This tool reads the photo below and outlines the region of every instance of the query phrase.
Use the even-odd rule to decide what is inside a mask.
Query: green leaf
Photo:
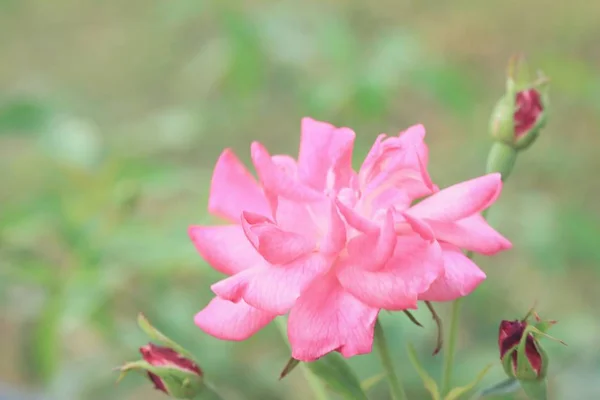
[[[383,372],[366,379],[362,381],[361,385],[362,389],[366,392],[380,382],[386,377],[386,374],[387,373]]]
[[[497,396],[512,393],[520,389],[519,382],[513,378],[509,378],[503,381],[502,381],[497,384],[485,389],[481,391],[478,398],[481,399],[490,396]]]
[[[408,352],[410,360],[423,382],[425,387],[431,395],[433,400],[440,400],[441,398],[437,384],[425,370],[418,359],[415,348],[410,343],[408,346]]]
[[[358,378],[339,353],[330,353],[317,361],[311,362],[306,364],[310,370],[327,384],[331,390],[341,395],[344,399],[359,400],[369,400],[362,388]]]
[[[43,103],[30,99],[14,99],[0,105],[0,134],[21,133],[37,133],[43,128],[48,121],[50,114],[50,110]]]
[[[137,321],[140,328],[153,340],[157,341],[166,346],[171,348],[176,351],[180,354],[192,360],[194,360],[195,357],[189,352],[169,338],[163,334],[157,329],[151,325],[150,321],[141,313],[139,313]]]
[[[453,388],[450,392],[446,395],[445,400],[457,400],[463,395],[475,388],[481,381],[489,371],[492,368],[493,364],[489,364],[479,373],[474,381],[467,385],[460,387]]]

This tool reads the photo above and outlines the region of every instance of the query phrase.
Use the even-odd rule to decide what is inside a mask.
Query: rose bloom
[[[428,149],[424,142],[425,129],[419,124],[394,137],[379,135],[357,173],[351,164],[355,134],[350,128],[340,128],[305,117],[301,125],[301,137],[298,159],[283,155],[272,155],[258,142],[251,145],[251,157],[258,176],[258,182],[228,148],[218,159],[212,179],[208,209],[210,213],[226,219],[231,224],[219,226],[190,226],[189,234],[200,254],[217,270],[230,276],[211,286],[216,296],[195,318],[195,323],[206,333],[223,340],[245,340],[278,316],[288,314],[288,335],[294,359],[312,361],[332,351],[338,351],[346,357],[371,352],[376,318],[381,309],[394,310],[416,309],[418,300],[449,301],[470,294],[485,278],[485,274],[461,252],[465,249],[488,255],[510,248],[511,243],[489,226],[480,213],[498,198],[502,185],[500,174],[490,174],[440,190],[432,183],[427,171]]]

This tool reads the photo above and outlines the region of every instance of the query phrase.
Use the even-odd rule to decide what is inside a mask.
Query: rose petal
[[[329,225],[320,246],[320,251],[327,254],[335,254],[341,251],[345,247],[347,235],[346,226],[340,215],[334,202],[329,202]]]
[[[440,302],[447,301],[451,301],[469,294],[481,283],[485,280],[486,276],[484,272],[479,269],[476,264],[468,258],[455,246],[443,245],[443,252],[444,272],[430,287],[427,291],[419,296],[419,300],[424,300]]]
[[[256,214],[243,212],[242,215],[242,226],[247,238],[261,255],[270,263],[275,264],[285,264],[315,249],[316,245],[315,241],[302,235],[292,232],[288,232],[281,229],[266,217]]]
[[[216,164],[212,177],[208,207],[210,213],[227,219],[231,222],[237,222],[243,210],[259,213],[266,215],[271,215],[270,207],[262,190],[255,179],[236,156],[231,149],[226,149],[221,154]]]
[[[369,353],[372,349],[374,326],[378,313],[378,309],[367,306],[345,291],[333,275],[328,275],[315,281],[300,297],[290,312],[288,323],[288,335],[292,349],[292,357],[298,360],[308,362],[313,361],[332,351],[336,350],[346,357]]]
[[[312,253],[284,266],[263,266],[244,271],[213,285],[212,289],[219,297],[236,302],[242,299],[248,304],[271,313],[281,315],[286,313],[294,304],[305,288],[317,278],[327,272],[332,260],[318,253]]]
[[[409,209],[407,212],[414,217],[443,221],[454,221],[468,217],[485,209],[491,205],[499,196],[502,186],[501,175],[497,173],[493,173],[481,177],[459,183],[438,192],[425,199]]]
[[[351,155],[355,134],[350,128],[338,128],[328,123],[319,121],[309,118],[303,118],[301,124],[301,137],[298,161],[298,175],[301,181],[320,191],[325,189],[330,171],[335,175],[329,177],[331,186],[338,186],[347,185],[352,170],[351,163]]]
[[[264,260],[248,240],[240,225],[226,225],[222,226],[189,226],[188,233],[196,248],[205,260],[214,268],[220,272],[229,275],[237,273],[245,269],[264,263]]]
[[[342,286],[359,300],[373,307],[391,310],[403,310],[409,308],[417,308],[417,300],[419,295],[427,290],[432,283],[436,280],[442,271],[442,264],[441,251],[438,244],[425,241],[417,235],[398,237],[393,255],[383,267],[379,270],[372,271],[355,262],[351,258],[345,261],[343,267],[338,269],[337,275]]]
[[[214,337],[224,340],[239,341],[246,340],[273,320],[275,315],[250,306],[243,301],[235,303],[216,297],[202,310],[196,314],[194,320],[196,325],[205,332]]]
[[[500,251],[510,249],[513,244],[491,227],[483,217],[479,213],[470,217],[454,222],[428,221],[429,225],[434,232],[437,239],[454,245],[460,248],[487,255],[492,255]]]
[[[268,194],[280,196],[294,200],[303,201],[315,201],[322,200],[324,195],[289,175],[280,167],[274,163],[272,158],[264,146],[257,142],[253,142],[251,146],[251,152],[252,160],[260,179]]]

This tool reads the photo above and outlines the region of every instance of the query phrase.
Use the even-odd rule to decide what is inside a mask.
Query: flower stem
[[[379,319],[377,319],[375,327],[375,342],[381,361],[383,367],[385,371],[393,400],[407,400],[407,397],[401,382],[395,372],[389,348],[381,325]]]
[[[303,372],[305,378],[314,394],[314,400],[330,400],[324,385],[320,379],[312,373],[305,363],[300,362],[299,366]],[[285,342],[289,347],[289,343],[287,340],[287,327],[284,317],[274,318],[277,326]]]
[[[452,302],[452,306],[450,324],[446,350],[444,353],[444,365],[442,373],[442,378],[441,391],[443,397],[451,390],[452,372],[459,326],[460,311],[463,298],[458,298]],[[470,250],[466,255],[467,258],[472,259],[475,254]],[[481,215],[485,219],[487,216],[489,208],[482,211]]]

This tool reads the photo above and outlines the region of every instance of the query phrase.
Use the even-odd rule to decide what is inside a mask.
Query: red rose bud
[[[172,349],[167,347],[159,346],[150,343],[140,348],[143,359],[151,365],[158,368],[179,369],[183,372],[187,372],[187,379],[191,382],[192,380],[199,381],[201,387],[202,382],[202,371],[194,362],[184,357]],[[147,371],[148,376],[154,384],[156,389],[160,390],[168,394],[172,394],[174,390],[169,390],[164,378],[150,371]],[[167,373],[166,379],[170,378]],[[176,396],[172,397],[181,398]]]
[[[490,133],[495,142],[488,158],[488,172],[500,172],[504,180],[510,174],[515,162],[517,152],[530,146],[535,140],[546,123],[547,117],[547,106],[548,102],[547,87],[548,79],[540,74],[535,82],[530,80],[528,70],[523,59],[518,57],[513,57],[510,61],[505,93],[495,106],[490,122]]]
[[[516,321],[502,321],[500,325],[499,334],[499,341],[500,355],[505,371],[509,376],[522,380],[533,380],[544,379],[546,372],[548,363],[546,354],[532,334],[527,331],[528,323],[525,321],[514,320]]]
[[[203,374],[196,362],[192,360],[191,354],[153,327],[141,313],[138,317],[138,324],[150,337],[164,345],[147,344],[139,349],[143,359],[138,361],[130,362],[119,368],[121,372],[119,382],[129,371],[137,371],[146,375],[153,383],[156,389],[161,391],[174,398],[181,399],[193,399],[201,392],[212,392],[203,379]]]

